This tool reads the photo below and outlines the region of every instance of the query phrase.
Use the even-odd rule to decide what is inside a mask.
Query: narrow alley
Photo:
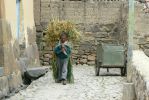
[[[62,85],[61,83],[55,83],[52,77],[52,71],[50,71],[43,77],[37,80],[32,82],[30,86],[28,86],[28,88],[24,90],[21,90],[20,92],[8,99],[6,100],[122,100],[123,81],[124,82],[126,81],[126,77],[117,76],[120,74],[120,70],[118,69],[110,69],[109,72],[106,72],[106,69],[101,69],[101,71],[100,76],[95,76],[94,68],[93,66],[83,65],[78,65],[73,68],[74,77],[75,79],[75,83],[73,84]],[[114,75],[115,76],[110,76],[110,75]]]

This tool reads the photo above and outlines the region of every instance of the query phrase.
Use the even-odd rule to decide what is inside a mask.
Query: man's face
[[[61,43],[64,43],[67,39],[66,35],[62,35],[61,38]]]

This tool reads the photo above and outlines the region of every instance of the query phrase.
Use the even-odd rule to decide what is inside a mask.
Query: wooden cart
[[[126,62],[125,49],[123,45],[120,45],[116,43],[117,44],[109,43],[99,43],[97,46],[96,56],[95,65],[95,75],[98,76],[99,76],[100,68],[107,68],[107,71],[109,71],[109,68],[120,68],[121,70],[121,74],[123,77],[126,73]]]

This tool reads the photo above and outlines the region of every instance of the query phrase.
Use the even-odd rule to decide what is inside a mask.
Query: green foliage
[[[80,40],[80,34],[77,30],[75,25],[71,22],[67,21],[53,21],[49,22],[49,23],[47,27],[44,31],[45,34],[44,39],[45,40],[47,44],[51,45],[53,47],[59,39],[61,33],[63,32],[67,33],[68,37],[68,40],[72,42],[73,43],[79,40]]]

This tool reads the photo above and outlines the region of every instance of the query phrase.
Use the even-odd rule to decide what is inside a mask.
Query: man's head
[[[67,41],[68,37],[66,33],[62,32],[64,33],[61,33],[60,38],[61,43],[65,43],[63,42]]]

